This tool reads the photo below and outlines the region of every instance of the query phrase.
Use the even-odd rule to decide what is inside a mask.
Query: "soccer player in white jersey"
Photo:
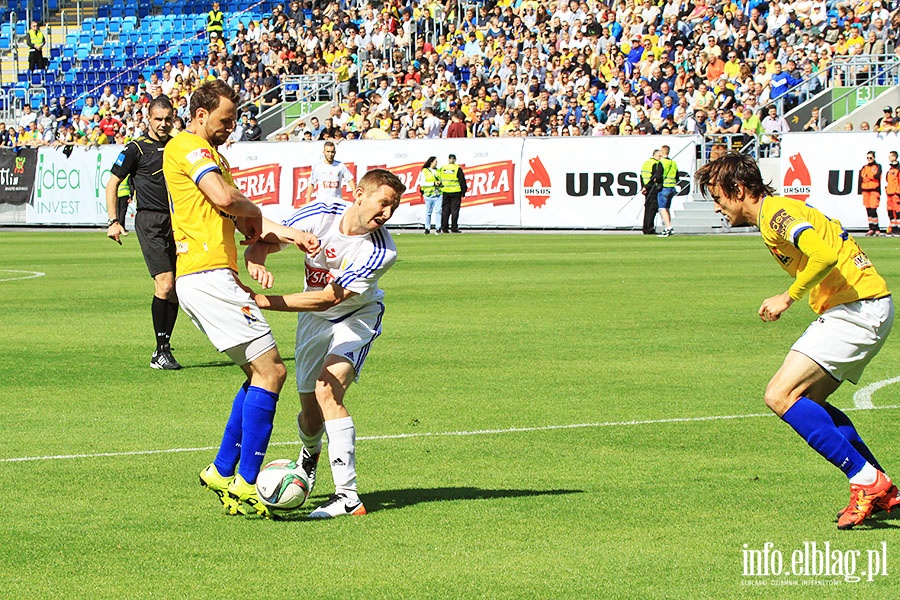
[[[324,144],[322,161],[312,166],[306,198],[306,204],[313,200],[313,193],[315,189],[315,200],[321,201],[342,200],[342,189],[346,186],[348,190],[354,190],[354,179],[352,174],[343,162],[336,160],[336,148],[334,142],[328,141]]]
[[[273,233],[247,249],[245,257],[252,276],[267,288],[271,283],[271,277],[264,267],[265,256],[281,248],[275,241],[278,234],[289,237],[295,229],[318,237],[320,252],[305,259],[306,283],[304,292],[277,296],[254,295],[262,309],[299,312],[295,354],[296,376],[301,405],[297,426],[303,446],[298,460],[307,473],[313,488],[323,433],[327,435],[335,493],[324,503],[310,513],[309,518],[328,518],[347,515],[363,515],[366,511],[357,491],[355,460],[355,425],[343,401],[347,390],[358,377],[373,341],[381,332],[384,294],[376,282],[396,261],[396,246],[384,226],[394,213],[406,188],[397,176],[386,170],[376,168],[363,176],[353,193],[353,203],[335,200],[307,205],[285,220],[281,230],[272,222]]]

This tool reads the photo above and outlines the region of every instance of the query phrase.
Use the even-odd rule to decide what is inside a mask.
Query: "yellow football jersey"
[[[797,245],[800,234],[809,228],[837,253],[838,263],[827,276],[810,290],[809,303],[812,309],[819,314],[832,307],[861,299],[884,297],[890,293],[885,282],[863,251],[837,220],[831,220],[818,210],[800,201],[780,196],[770,196],[763,199],[760,209],[758,225],[765,244],[787,273],[793,277],[807,265],[807,257],[799,249]]]
[[[220,173],[230,185],[234,185],[227,161],[207,142],[195,134],[183,131],[169,141],[164,150],[163,171],[168,191],[177,258],[176,268],[177,276],[221,268],[227,268],[237,271],[237,253],[235,241],[236,218],[221,211],[200,191],[198,185],[202,177],[212,171]]]

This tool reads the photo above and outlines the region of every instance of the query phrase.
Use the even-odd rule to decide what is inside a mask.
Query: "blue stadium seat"
[[[106,41],[106,37],[105,33],[94,33],[92,40],[93,46],[98,48],[102,48]]]
[[[108,22],[108,31],[110,34],[119,35],[122,30],[122,24],[120,20],[116,19],[110,19]]]
[[[67,33],[66,37],[65,44],[73,46],[78,44],[79,35],[77,32]]]
[[[27,21],[23,20],[16,21],[15,30],[17,36],[22,36],[26,33],[28,26]]]
[[[137,9],[132,6],[126,6],[124,9],[125,19],[132,18],[136,20],[137,16]]]
[[[39,86],[43,85],[44,81],[44,70],[35,70],[30,73],[30,84],[33,86]]]
[[[115,70],[121,70],[125,69],[125,58],[121,56],[113,57],[113,62]]]
[[[63,59],[73,59],[76,57],[75,44],[66,44],[63,48]]]
[[[125,11],[124,7],[118,7],[112,6],[114,7],[110,7],[109,13],[109,17],[114,20],[118,20],[121,21],[125,16]]]
[[[89,17],[83,19],[81,28],[83,32],[92,32],[94,29],[95,18]]]
[[[50,50],[50,58],[51,60],[55,59],[59,59],[61,57],[62,51],[60,46],[53,46]]]
[[[44,74],[44,86],[50,85],[54,85],[56,82],[56,73],[48,70]]]
[[[102,5],[97,8],[97,14],[98,18],[110,18],[112,13],[111,7],[104,5]]]
[[[76,51],[76,57],[81,60],[87,59],[89,57],[92,50],[92,47],[90,43],[86,44],[78,44]]]
[[[78,36],[78,45],[92,44],[93,40],[92,33],[83,31],[81,31]]]
[[[135,27],[135,22],[127,18],[122,18],[121,29],[122,33],[129,33],[134,31]]]
[[[101,32],[105,33],[108,29],[108,25],[109,23],[108,19],[104,18],[98,18],[95,22],[95,32]]]
[[[105,58],[101,60],[102,71],[107,72],[111,72],[113,69],[113,60],[110,56],[109,58]]]
[[[12,45],[11,37],[8,35],[0,35],[0,49],[7,50],[11,49]]]
[[[76,80],[76,71],[70,70],[63,73],[63,79],[65,83],[74,83]]]
[[[27,84],[28,82],[28,73],[26,72],[19,72],[17,75],[17,82],[21,84],[22,83]]]

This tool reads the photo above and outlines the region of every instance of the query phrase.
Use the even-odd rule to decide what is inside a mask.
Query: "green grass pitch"
[[[152,341],[149,311],[152,289],[134,234],[120,248],[96,231],[0,231],[0,484],[0,598],[222,598],[255,597],[338,598],[890,598],[900,593],[900,520],[883,515],[857,531],[837,532],[834,514],[847,503],[847,480],[764,408],[763,387],[814,314],[799,302],[777,324],[762,323],[755,314],[763,298],[785,290],[790,281],[755,236],[649,238],[629,235],[485,234],[438,237],[396,233],[400,259],[381,283],[387,294],[384,329],[347,401],[357,425],[359,486],[370,515],[327,522],[276,522],[223,516],[212,495],[197,486],[197,472],[211,461],[241,376],[181,314],[173,340],[176,357],[188,368],[176,373],[148,369]],[[745,575],[748,550],[775,549],[789,571],[793,554],[811,542],[829,546],[844,567],[857,555],[856,575],[866,570],[871,553],[883,548],[887,563],[876,575],[851,584],[843,576]],[[849,413],[889,473],[900,475],[900,388],[888,384],[871,397],[876,409]],[[299,402],[290,376],[279,405],[268,459],[295,458],[298,451],[293,421]],[[857,387],[846,385],[832,399],[840,407],[852,407],[854,391],[900,375],[900,333],[895,333]],[[900,239],[862,239],[863,246],[893,289],[900,289]],[[277,291],[297,291],[303,283],[300,255],[285,251],[271,258]],[[289,370],[293,370],[294,316],[268,314]],[[333,489],[326,461],[307,510]],[[11,270],[43,272],[30,280]]]

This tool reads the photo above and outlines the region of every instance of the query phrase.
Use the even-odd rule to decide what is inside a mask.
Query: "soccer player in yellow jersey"
[[[773,195],[773,189],[764,182],[756,162],[749,156],[731,152],[699,168],[694,178],[703,193],[713,197],[716,212],[725,216],[732,225],[750,224],[759,226],[764,244],[794,281],[785,292],[764,299],[758,313],[763,322],[777,321],[792,304],[808,294],[810,306],[819,315],[793,347],[765,390],[765,403],[826,459],[845,473],[850,483],[850,504],[838,514],[838,529],[851,529],[878,510],[890,510],[900,503],[900,494],[855,429],[854,425],[844,413],[826,401],[845,379],[857,383],[866,365],[879,351],[890,332],[895,312],[889,289],[864,252],[840,224],[800,201]]]
[[[200,473],[200,482],[218,495],[228,514],[268,514],[264,505],[259,502],[254,485],[268,445],[278,397],[286,377],[286,370],[266,320],[237,275],[236,229],[245,235],[249,244],[264,234],[261,210],[235,187],[226,161],[217,151],[235,128],[238,95],[224,82],[217,80],[200,85],[191,96],[189,128],[170,140],[163,154],[163,170],[168,190],[176,253],[176,290],[182,307],[197,327],[206,334],[215,347],[240,366],[248,378],[235,397],[215,461]],[[318,243],[314,236],[297,232],[290,238],[279,236],[278,241],[296,244],[305,251],[316,252]],[[265,287],[271,287],[271,276],[265,271],[250,272]]]

